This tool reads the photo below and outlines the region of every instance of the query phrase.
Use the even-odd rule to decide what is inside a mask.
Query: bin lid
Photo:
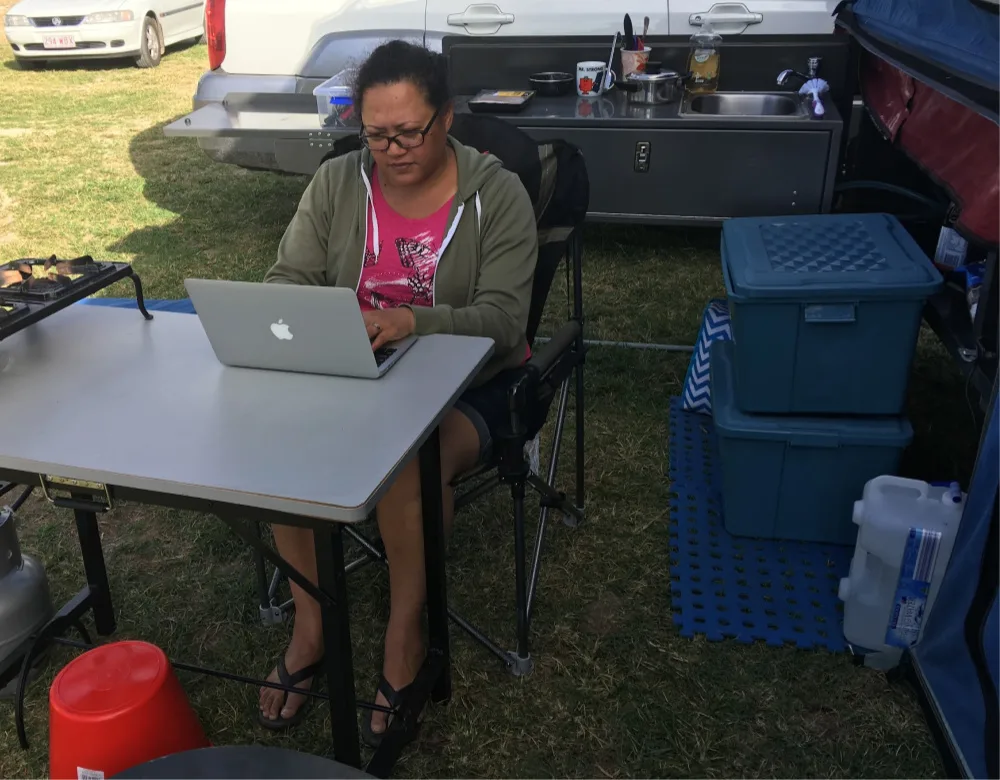
[[[895,216],[877,213],[873,214],[830,214],[760,218],[732,218],[722,225],[722,258],[727,291],[741,297],[794,298],[807,291],[811,298],[852,296],[858,298],[929,297],[944,283],[941,274]]]
[[[712,342],[710,349],[710,371],[711,401],[715,426],[719,434],[733,438],[784,441],[794,446],[812,447],[873,446],[906,447],[913,438],[913,427],[905,417],[829,417],[754,415],[741,412],[735,402],[736,395],[734,363],[736,346],[733,341],[718,339]]]
[[[149,643],[132,640],[124,640],[96,647],[79,656],[64,667],[57,675],[50,689],[50,703],[75,716],[92,716],[121,715],[134,710],[158,692],[169,669],[169,662],[161,649]]]

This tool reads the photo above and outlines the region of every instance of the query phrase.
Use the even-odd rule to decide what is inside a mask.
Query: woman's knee
[[[440,425],[442,473],[442,481],[446,486],[454,479],[474,467],[479,459],[481,444],[478,431],[473,422],[461,411],[452,408]]]
[[[443,486],[447,486],[453,479],[476,465],[480,445],[478,432],[472,422],[461,412],[452,409],[440,425],[441,475]],[[399,473],[379,505],[379,520],[382,521],[383,508],[388,511],[397,512],[404,508],[415,509],[419,513],[421,495],[419,457],[413,457]]]

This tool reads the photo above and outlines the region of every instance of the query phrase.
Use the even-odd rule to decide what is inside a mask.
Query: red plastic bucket
[[[55,779],[92,780],[112,776],[129,767],[173,753],[210,746],[206,736],[165,654],[155,645],[139,641],[122,641],[95,648],[77,657],[59,672],[52,684],[49,695],[49,743],[50,777]]]

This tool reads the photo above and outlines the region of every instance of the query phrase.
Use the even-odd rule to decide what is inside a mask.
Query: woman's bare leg
[[[290,583],[295,609],[292,638],[285,654],[285,663],[290,675],[320,659],[323,653],[323,641],[320,608],[318,602],[294,583]],[[273,529],[277,553],[315,585],[318,581],[312,529],[275,525]],[[276,719],[279,714],[284,718],[290,718],[304,702],[305,696],[290,693],[283,705],[285,691],[262,686],[260,690],[260,709],[269,719]],[[266,678],[272,682],[279,682],[277,668]],[[296,685],[307,689],[312,683],[311,678]]]
[[[377,512],[379,527],[389,563],[390,593],[390,616],[386,634],[383,672],[389,684],[397,690],[411,683],[415,677],[425,655],[421,629],[422,616],[426,593],[419,465],[415,458],[407,465],[378,506]],[[453,515],[453,493],[449,483],[458,475],[472,468],[478,460],[480,448],[479,436],[473,423],[462,413],[452,410],[445,419],[440,428],[443,505],[446,530],[450,527]],[[372,728],[377,734],[385,730],[386,714],[375,711],[372,716]],[[375,702],[385,706],[389,703],[379,693]]]

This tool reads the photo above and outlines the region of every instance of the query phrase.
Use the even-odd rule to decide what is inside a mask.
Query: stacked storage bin
[[[912,439],[912,427],[904,415],[905,398],[925,301],[944,283],[940,274],[896,218],[883,213],[728,219],[722,230],[722,264],[731,317],[733,341],[714,341],[710,355],[712,406],[722,466],[725,527],[733,535],[854,545],[858,527],[852,523],[852,510],[868,479],[896,472],[902,452]]]

